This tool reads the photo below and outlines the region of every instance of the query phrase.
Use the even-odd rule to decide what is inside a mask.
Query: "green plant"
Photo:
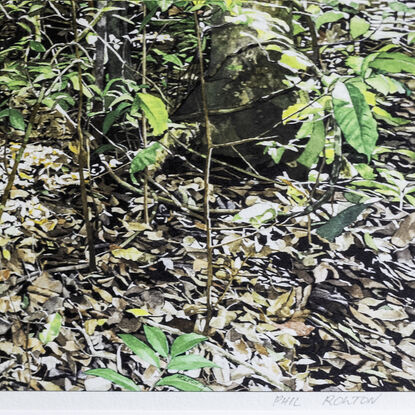
[[[376,156],[380,149],[378,142],[378,126],[380,122],[393,126],[402,126],[411,122],[406,119],[395,117],[385,109],[391,96],[411,95],[411,91],[402,80],[415,76],[415,58],[409,55],[407,45],[413,44],[414,36],[402,30],[400,43],[392,42],[396,32],[386,32],[369,18],[369,12],[361,13],[369,3],[365,1],[339,1],[309,3],[304,10],[298,5],[295,12],[295,22],[301,26],[300,16],[307,16],[311,35],[323,27],[336,31],[336,42],[332,44],[345,59],[346,70],[329,71],[320,59],[321,54],[331,50],[326,46],[320,46],[317,41],[312,44],[316,58],[310,66],[310,50],[297,48],[294,55],[291,49],[283,50],[279,63],[292,73],[287,79],[287,86],[295,88],[298,95],[297,102],[282,112],[282,124],[296,124],[300,127],[294,140],[286,144],[276,141],[265,141],[259,144],[265,146],[265,151],[277,165],[287,149],[297,155],[295,162],[305,166],[310,172],[310,179],[315,173],[311,169],[333,163],[333,173],[343,162],[359,172],[372,170],[373,159],[377,162]],[[374,176],[352,181],[348,188],[365,187],[372,189],[372,195],[392,197],[392,201],[399,201],[401,209],[404,199],[413,205],[413,185],[400,175],[383,169],[375,163],[377,173],[386,183],[376,181]],[[255,226],[260,226],[275,219],[268,209],[268,216],[264,216],[264,206],[257,204],[241,212],[233,219],[238,220],[249,214],[248,222]],[[392,2],[381,17],[386,20],[395,10],[412,15],[415,11],[400,2]],[[365,156],[366,164],[359,155],[352,157],[341,149],[346,142],[353,150]],[[365,41],[379,43],[368,53],[362,51]],[[314,71],[313,75],[305,81],[298,74]],[[307,29],[300,30],[296,33],[301,33]]]
[[[42,343],[46,344],[54,340],[59,334],[61,329],[62,321],[62,317],[59,313],[55,313],[55,314],[49,317],[48,322],[46,325],[45,329],[39,334],[39,339],[40,339]]]
[[[158,369],[159,373],[159,379],[150,389],[159,386],[170,386],[182,391],[209,391],[210,389],[200,382],[186,375],[180,373],[164,376],[167,371],[185,371],[207,367],[220,367],[212,362],[196,354],[184,354],[198,344],[206,340],[207,337],[194,333],[180,335],[175,339],[170,348],[165,334],[158,328],[145,325],[144,328],[145,336],[150,346],[131,334],[120,334],[119,336],[126,346],[134,352],[137,356]],[[142,389],[131,379],[122,375],[111,369],[105,368],[101,369],[90,369],[84,373],[104,378],[130,391],[139,391]]]

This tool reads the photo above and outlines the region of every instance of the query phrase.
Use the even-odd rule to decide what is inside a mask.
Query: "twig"
[[[247,110],[255,107],[262,103],[265,103],[277,97],[278,96],[286,94],[293,91],[295,88],[295,86],[272,92],[269,94],[260,97],[246,104],[234,107],[224,108],[211,108],[207,111],[209,116],[216,115],[226,115]],[[172,117],[174,121],[181,121],[199,118],[204,112],[198,111],[192,113],[186,114],[181,114],[173,115]]]
[[[17,155],[11,172],[8,178],[8,181],[5,189],[0,201],[0,221],[1,223],[2,214],[7,202],[16,177],[18,166],[23,156],[25,150],[30,138],[32,131],[34,122],[40,106],[43,100],[45,92],[45,88],[43,86],[38,97],[35,105],[32,112],[24,135],[23,142],[20,147]]]
[[[202,210],[199,208],[189,206],[177,205],[173,200],[157,195],[153,195],[153,198],[167,204],[176,206],[182,209],[190,215],[195,217],[200,220],[204,220],[202,216],[194,213]],[[107,169],[110,175],[118,184],[134,193],[134,194],[143,195],[143,190],[136,187],[126,182],[116,175],[112,169],[107,162],[103,161],[102,162]]]
[[[207,312],[204,330],[205,335],[208,332],[209,324],[213,314],[213,310],[211,300],[211,289],[213,281],[213,257],[212,236],[210,212],[210,172],[213,147],[209,117],[209,113],[204,72],[204,62],[202,46],[201,32],[197,13],[195,10],[194,17],[195,25],[198,49],[199,66],[200,74],[200,80],[204,118],[206,143],[206,154],[204,176],[204,196],[203,200],[204,204],[204,221],[206,229],[207,270],[206,296],[207,298]]]
[[[74,320],[72,324],[76,329],[82,333],[91,352],[89,355],[93,357],[97,357],[107,359],[114,361],[116,361],[116,356],[112,353],[107,352],[103,351],[96,351],[93,345],[90,337],[82,327],[78,325]]]
[[[141,62],[142,66],[142,76],[143,92],[146,93],[146,89],[144,85],[146,81],[147,69],[147,52],[146,37],[147,33],[146,29],[146,25],[144,23],[142,30],[142,58]],[[149,224],[148,194],[148,168],[146,167],[144,171],[144,182],[143,186],[144,206],[144,220],[145,224]],[[142,132],[141,130],[142,136],[143,148],[147,148],[147,119],[144,113],[142,115]],[[143,21],[145,21],[147,13],[147,8],[145,2],[143,2]]]
[[[273,183],[279,185],[282,183],[292,187],[296,190],[301,193],[305,196],[303,192],[294,186],[289,180],[282,178],[276,180],[262,175],[250,172],[226,162],[217,159],[212,156],[212,162],[225,166],[249,176],[269,183]],[[207,156],[185,145],[175,138],[173,136],[173,139],[176,143],[184,148],[190,152],[203,158]]]
[[[247,254],[239,269],[236,269],[232,270],[232,273],[230,277],[229,276],[229,281],[220,297],[218,298],[215,304],[215,307],[216,309],[225,296],[230,287],[231,286],[234,279],[238,274],[239,272],[246,263],[250,257],[252,255],[248,254]]]
[[[316,27],[314,22],[312,18],[309,13],[305,11],[304,7],[303,7],[295,2],[292,2],[294,8],[298,9],[300,14],[304,15],[310,34],[311,38],[312,54],[312,59],[316,67],[322,67],[321,62],[320,50],[318,42]]]
[[[235,146],[231,146],[232,150],[236,152],[235,153],[239,154],[238,155],[247,165],[251,170],[253,172],[257,175],[259,175],[259,174],[255,168],[252,165],[244,156]]]
[[[40,270],[32,272],[26,276],[24,276],[17,281],[20,282],[24,280],[30,279],[44,272],[50,273],[63,272],[69,271],[80,270],[89,268],[89,264],[87,263],[82,263],[84,264],[79,264],[69,265],[58,267],[48,269]]]
[[[80,58],[80,52],[78,44],[77,10],[75,0],[71,0],[72,7],[73,21],[72,20],[74,34],[75,48],[75,53],[77,61],[79,86],[79,98],[77,120],[77,130],[79,142],[79,157],[78,168],[80,179],[80,187],[83,213],[87,235],[88,248],[89,254],[89,267],[90,271],[96,270],[96,264],[94,238],[94,234],[92,224],[90,220],[88,205],[88,199],[84,173],[84,169],[86,165],[89,146],[82,129],[83,95],[83,91],[82,68]]]

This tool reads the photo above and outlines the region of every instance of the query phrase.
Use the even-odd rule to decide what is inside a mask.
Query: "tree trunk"
[[[96,51],[94,65],[94,71],[97,86],[103,91],[108,81],[116,78],[129,79],[133,79],[133,72],[131,69],[131,46],[128,34],[128,23],[114,16],[114,13],[124,17],[128,16],[128,5],[126,1],[120,1],[115,4],[121,9],[116,12],[108,12],[98,21],[96,29],[99,37],[96,44]],[[98,131],[102,131],[102,127],[105,114],[94,117],[93,123],[96,128],[95,134],[96,136]],[[94,106],[94,111],[96,112],[105,110],[107,104],[104,96],[104,102],[95,101]],[[98,0],[97,4],[98,9],[102,9],[108,5],[107,0]],[[111,89],[116,89],[116,82],[111,87]],[[99,143],[103,137],[96,137]]]

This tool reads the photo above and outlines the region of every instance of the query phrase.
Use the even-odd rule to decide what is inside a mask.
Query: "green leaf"
[[[138,339],[134,336],[129,334],[120,334],[119,336],[128,347],[138,356],[155,367],[160,368],[160,360],[151,348],[143,342]]]
[[[357,87],[352,84],[345,84],[339,81],[332,92],[334,112],[335,118],[347,142],[357,151],[366,155],[369,161],[375,148],[378,137],[377,124],[367,103],[364,96]]]
[[[364,163],[361,163],[353,165],[361,176],[363,178],[367,180],[371,180],[375,178],[376,176],[374,172],[374,169],[368,165]]]
[[[219,367],[219,366],[207,359],[201,356],[193,354],[187,355],[177,356],[172,359],[168,365],[167,368],[171,370],[190,370],[197,369],[205,367]]]
[[[122,102],[116,109],[106,114],[103,124],[103,133],[106,134],[114,123],[119,117],[123,110],[129,106],[130,106],[130,102]]]
[[[167,129],[168,125],[168,115],[167,110],[165,105],[161,99],[152,95],[145,93],[137,93],[141,101],[141,107],[150,124],[153,129],[153,134],[157,136],[163,133]]]
[[[370,67],[375,68],[381,70],[385,72],[396,73],[407,72],[411,73],[415,75],[415,58],[409,56],[405,54],[398,52],[384,52],[377,55],[375,59],[369,64]]]
[[[377,189],[376,192],[386,195],[395,197],[400,195],[400,193],[399,189],[395,186],[394,186],[387,184],[377,182],[373,180],[360,180],[358,181],[352,181],[351,184],[355,186],[372,188]]]
[[[129,101],[133,102],[133,97],[129,94],[122,94],[122,95],[118,97],[112,101],[110,106],[113,107],[114,107],[120,102]],[[130,103],[129,105],[131,105]]]
[[[44,5],[42,4],[35,4],[31,6],[28,12],[29,15],[33,15],[37,13],[36,12],[44,8]]]
[[[353,39],[355,39],[362,35],[364,35],[369,30],[370,26],[370,24],[364,19],[357,16],[355,16],[351,19],[350,24],[350,32]]]
[[[9,115],[10,110],[8,108],[6,109],[5,109],[1,111],[0,112],[0,119],[10,116]]]
[[[114,17],[121,20],[126,22],[134,26],[135,26],[135,24],[132,20],[127,18],[124,16],[123,16],[116,14],[112,14],[112,17]]]
[[[326,139],[326,133],[324,123],[322,120],[318,120],[313,123],[313,128],[311,136],[307,144],[305,149],[297,160],[300,163],[308,168],[310,168],[315,164],[324,148]]]
[[[301,125],[301,126],[296,135],[296,138],[299,139],[310,137],[312,133],[314,125],[314,122],[312,121],[310,122],[303,122]]]
[[[279,62],[281,64],[294,72],[296,72],[299,70],[307,70],[307,67],[311,65],[311,63],[309,62],[302,56],[297,52],[290,50],[288,50],[283,53]]]
[[[273,160],[275,164],[278,164],[281,160],[282,157],[285,152],[286,148],[282,146],[277,148],[275,147],[270,147],[266,148],[264,152],[270,155]],[[236,219],[234,218],[234,220],[238,220]]]
[[[317,31],[323,24],[336,22],[344,18],[348,18],[349,15],[347,13],[332,11],[328,11],[317,17],[315,24],[316,26]]]
[[[376,251],[378,251],[378,248],[375,243],[372,236],[368,233],[365,233],[364,236],[364,240],[367,246],[372,249]]]
[[[398,117],[394,117],[389,113],[385,110],[379,107],[375,106],[374,108],[373,106],[373,112],[376,117],[377,118],[381,119],[388,123],[390,125],[395,126],[399,126],[408,124],[412,122],[410,119],[406,119]]]
[[[103,133],[106,134],[114,123],[118,118],[120,114],[120,112],[116,110],[113,110],[106,114],[103,124]]]
[[[168,9],[169,9],[172,4],[173,4],[173,0],[159,0],[159,5],[161,9],[162,12],[164,12]]]
[[[39,338],[42,343],[46,344],[54,340],[59,334],[61,327],[62,318],[60,314],[59,313],[55,313],[54,315],[50,317],[49,322],[46,326],[46,329],[42,331],[39,335]]]
[[[139,150],[134,158],[131,163],[130,174],[133,174],[142,171],[147,167],[151,165],[156,163],[157,159],[158,151],[161,151],[163,148],[159,142],[153,142],[150,146],[144,149]]]
[[[166,357],[168,356],[169,350],[167,339],[163,331],[156,327],[152,327],[144,324],[144,331],[147,339],[150,344],[161,356]]]
[[[318,228],[316,232],[320,236],[332,242],[334,241],[337,236],[341,235],[345,227],[346,227],[353,223],[358,217],[369,205],[365,204],[356,204],[358,205],[351,206],[347,208],[331,219],[323,225]]]
[[[350,191],[349,192],[344,194],[345,199],[351,203],[356,204],[357,204],[362,201],[362,200],[365,196],[356,192]]]
[[[128,390],[133,391],[140,391],[140,387],[130,379],[118,373],[111,369],[104,368],[102,369],[94,369],[88,370],[83,373],[103,378],[108,380]]]
[[[67,73],[67,78],[69,78],[72,83],[73,87],[76,91],[80,91],[79,76],[77,72],[72,72],[68,74]]]
[[[402,12],[410,14],[415,14],[415,9],[409,7],[405,4],[401,2],[397,1],[399,2],[393,2],[389,4],[389,7],[393,10],[397,12]]]
[[[181,60],[177,55],[178,54],[164,54],[163,56],[163,60],[166,62],[170,62],[178,66],[178,67],[182,67],[183,66],[183,62]]]
[[[377,91],[381,93],[385,96],[391,94],[398,92],[399,93],[405,93],[405,89],[400,82],[382,74],[380,74],[369,78],[364,81]]]
[[[195,392],[210,391],[211,389],[207,387],[198,381],[185,375],[179,374],[174,374],[176,375],[167,376],[160,380],[156,385],[159,386],[170,386],[174,387],[179,390],[184,391],[191,392]]]
[[[38,52],[45,52],[46,50],[44,46],[39,42],[31,40],[30,43],[30,48],[35,51]]]
[[[25,125],[24,118],[20,111],[15,109],[10,109],[9,112],[9,117],[10,125],[14,128],[18,130],[25,130]]]
[[[207,337],[194,333],[190,333],[188,334],[183,334],[176,338],[172,345],[171,350],[171,356],[174,357],[183,353],[192,348],[198,344],[208,339]]]
[[[363,57],[355,56],[351,56],[346,59],[346,65],[350,67],[356,74],[361,74],[363,62],[364,62],[364,58]]]

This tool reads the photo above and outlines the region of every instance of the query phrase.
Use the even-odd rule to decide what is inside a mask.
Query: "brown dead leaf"
[[[233,311],[229,311],[225,308],[221,307],[218,312],[217,316],[216,316],[211,319],[210,326],[217,329],[222,329],[227,326],[230,322],[235,320],[237,316],[237,313]]]
[[[339,278],[339,275],[336,269],[334,268],[329,264],[322,262],[314,268],[313,272],[315,280],[315,283],[323,282],[327,279],[328,273],[328,271],[332,271],[333,275],[334,273],[334,278],[337,279]]]
[[[16,313],[20,311],[21,309],[21,302],[22,300],[20,296],[6,296],[4,297],[0,297],[0,313]]]
[[[399,228],[392,237],[391,241],[396,247],[402,248],[406,246],[411,240],[415,238],[415,213],[412,213],[405,217],[405,218],[400,224]]]
[[[359,355],[354,354],[354,355],[348,353],[337,351],[333,351],[331,352],[326,352],[324,356],[324,359],[339,359],[344,360],[355,365],[359,365],[363,360],[361,356]]]
[[[15,320],[14,323],[11,328],[13,344],[17,346],[26,347],[27,341],[27,337],[22,325],[19,320]]]
[[[353,315],[357,320],[371,328],[377,331],[378,333],[383,334],[385,333],[385,328],[377,324],[371,319],[352,307],[348,307]]]
[[[242,339],[235,341],[233,344],[233,346],[237,352],[245,356],[250,356],[251,354],[251,352],[247,345],[243,339]]]
[[[29,336],[27,345],[28,349],[32,350],[33,352],[38,351],[41,353],[39,354],[43,354],[45,353],[45,349],[43,348],[43,344],[38,338],[34,337],[30,337]]]
[[[54,278],[49,274],[47,272],[43,272],[33,283],[28,289],[30,290],[32,287],[32,292],[44,292],[37,289],[44,289],[44,291],[56,294],[62,294],[62,283]]]
[[[202,270],[203,269],[207,269],[207,265],[208,265],[207,261],[200,259],[195,259],[193,263],[193,270],[196,272],[198,272]]]
[[[275,299],[271,304],[266,311],[266,315],[281,318],[288,318],[292,315],[294,311],[292,308],[295,302],[295,290],[291,290],[284,293]]]
[[[11,274],[11,271],[8,269],[2,269],[4,270],[0,270],[0,281],[4,281],[8,280]]]
[[[315,329],[315,327],[306,325],[304,322],[300,321],[295,321],[291,320],[281,324],[274,324],[276,328],[284,329],[282,328],[287,328],[291,329],[295,331],[296,335],[300,337],[307,336]]]
[[[33,250],[25,248],[18,248],[16,251],[19,258],[20,259],[25,263],[34,264],[36,263],[36,260],[39,254],[34,252]]]
[[[257,352],[262,355],[267,356],[269,355],[269,353],[267,349],[262,345],[257,343],[254,344],[254,345]]]
[[[98,293],[103,300],[109,303],[112,303],[113,297],[106,291],[98,287],[94,286],[92,288],[94,292]]]
[[[195,227],[204,231],[206,231],[206,225],[200,222],[196,222],[195,225]]]

